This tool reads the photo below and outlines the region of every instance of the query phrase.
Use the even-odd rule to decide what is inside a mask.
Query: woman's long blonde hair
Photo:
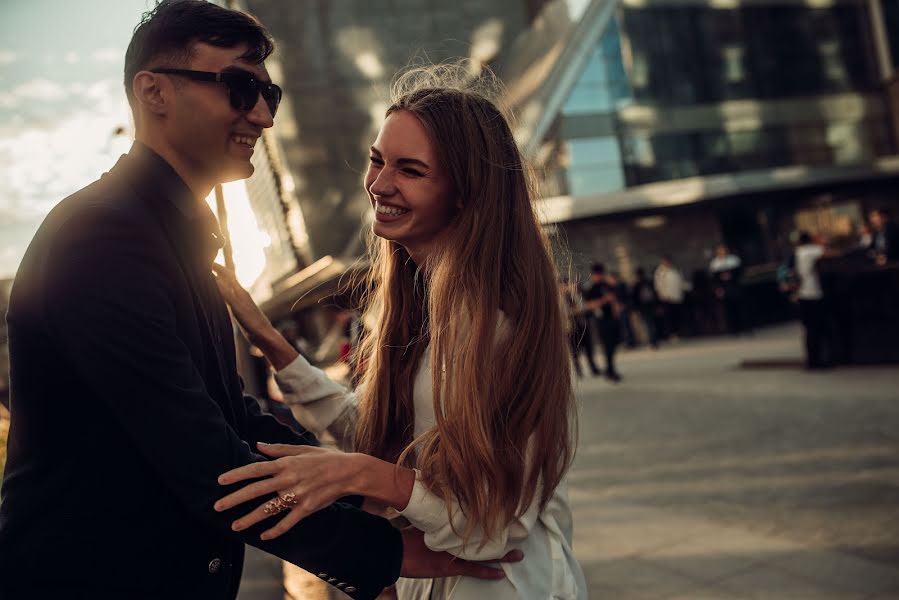
[[[544,507],[573,460],[574,401],[555,269],[548,240],[536,217],[531,182],[506,119],[484,93],[474,89],[464,64],[413,69],[400,76],[393,86],[393,102],[386,114],[404,110],[416,115],[427,131],[462,206],[425,270],[414,264],[404,248],[389,240],[373,240],[366,321],[378,324],[361,345],[361,399],[356,441],[357,450],[397,463],[416,466],[430,489],[443,498],[455,498],[469,520],[463,536],[467,541],[477,528],[489,536],[525,511],[536,498]],[[416,372],[429,343],[436,427],[413,440],[414,423],[413,386]],[[496,337],[501,310],[507,323],[502,339]]]

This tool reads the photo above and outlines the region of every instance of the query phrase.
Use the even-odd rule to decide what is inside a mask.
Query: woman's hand
[[[292,493],[295,500],[288,513],[272,528],[264,532],[260,538],[267,540],[274,539],[287,531],[303,518],[331,504],[341,497],[361,493],[362,474],[368,460],[377,460],[363,454],[349,453],[309,446],[296,446],[281,444],[270,445],[259,443],[258,448],[261,453],[277,459],[272,461],[252,463],[225,473],[218,478],[220,485],[228,485],[249,479],[267,478],[250,484],[216,502],[213,508],[220,512],[261,496],[276,493],[281,497]],[[232,529],[236,531],[243,530],[275,514],[265,513],[265,504],[233,522]]]
[[[212,268],[216,283],[224,300],[231,308],[232,312],[251,343],[259,348],[276,370],[280,370],[291,363],[298,356],[297,352],[290,344],[274,327],[249,294],[240,284],[232,271],[220,265],[213,263]]]

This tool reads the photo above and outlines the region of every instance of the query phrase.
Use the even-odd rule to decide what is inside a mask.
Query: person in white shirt
[[[670,256],[664,255],[654,273],[654,286],[660,302],[663,308],[665,319],[665,324],[668,330],[668,334],[672,340],[676,341],[681,333],[682,307],[686,292],[689,286],[679,270],[674,265]]]
[[[801,318],[805,331],[806,365],[809,369],[824,368],[830,365],[829,354],[833,349],[828,347],[828,319],[824,304],[824,297],[817,269],[817,263],[826,253],[825,246],[815,242],[808,232],[800,232],[797,246],[795,250],[795,270],[799,283],[797,293]]]
[[[305,516],[342,497],[354,494],[396,510],[421,532],[424,545],[468,560],[491,562],[521,551],[524,560],[499,564],[507,577],[493,581],[458,576],[431,580],[400,579],[396,586],[399,598],[578,600],[588,598],[584,577],[571,546],[573,524],[565,479],[573,455],[575,406],[557,278],[548,241],[536,217],[525,167],[507,122],[493,103],[472,88],[464,65],[411,70],[394,85],[394,100],[370,153],[370,165],[364,181],[374,213],[370,276],[365,322],[375,323],[361,344],[361,381],[354,393],[337,384],[295,352],[274,329],[228,271],[217,267],[219,287],[251,341],[273,362],[285,399],[305,428],[344,451],[286,446],[259,447],[275,461],[223,474],[221,484],[254,480],[216,504],[221,511],[263,494],[277,493],[279,497],[235,522],[237,528],[248,527],[284,510],[287,514],[263,535],[277,537]]]

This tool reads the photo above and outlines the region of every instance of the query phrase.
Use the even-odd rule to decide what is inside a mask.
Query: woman
[[[571,517],[564,478],[572,458],[573,394],[554,268],[548,242],[536,218],[523,163],[506,120],[485,96],[464,84],[465,68],[444,66],[407,72],[394,85],[394,100],[371,150],[365,184],[375,215],[366,321],[378,324],[365,337],[361,349],[362,378],[355,394],[330,381],[286,344],[226,270],[218,269],[220,288],[253,343],[262,349],[279,372],[277,378],[299,421],[319,437],[332,440],[349,454],[321,449],[260,446],[260,451],[278,460],[237,469],[220,477],[222,484],[263,477],[216,503],[220,511],[261,495],[277,492],[279,497],[234,523],[243,529],[285,509],[291,511],[263,536],[278,536],[304,516],[346,495],[357,494],[395,509],[424,534],[426,546],[470,560],[493,561],[518,548],[525,554],[522,563],[501,563],[507,578],[495,582],[462,578],[398,581],[399,598],[586,598],[586,585],[571,549]]]

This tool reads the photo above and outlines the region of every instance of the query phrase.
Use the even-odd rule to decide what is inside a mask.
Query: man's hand
[[[506,576],[501,569],[487,566],[481,563],[467,561],[454,556],[446,552],[436,552],[427,548],[424,542],[424,534],[413,527],[406,527],[402,532],[404,549],[401,576],[409,578],[432,578],[456,576],[465,576],[489,580],[497,580],[502,579]],[[524,558],[520,550],[513,550],[495,562],[518,562]]]

